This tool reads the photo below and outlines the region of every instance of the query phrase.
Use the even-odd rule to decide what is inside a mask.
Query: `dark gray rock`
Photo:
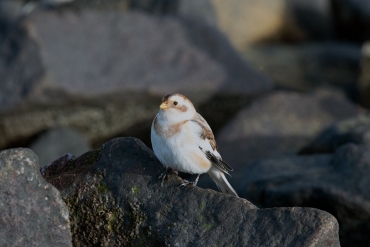
[[[151,122],[158,111],[161,97],[151,95],[145,93],[127,92],[123,95],[121,93],[91,97],[91,98],[78,97],[63,99],[54,98],[45,100],[45,102],[32,102],[15,109],[0,114],[0,149],[16,143],[23,146],[31,144],[26,140],[52,127],[62,126],[71,128],[82,134],[93,145],[100,145],[110,138],[120,134],[127,134],[127,131],[134,127],[139,127],[140,130],[145,130],[150,131]]]
[[[364,145],[370,147],[370,114],[364,114],[357,117],[342,121],[334,124],[323,131],[310,143],[300,151],[301,154],[324,153],[330,153],[335,151],[339,147],[344,144],[349,143]]]
[[[182,0],[128,0],[130,9],[137,9],[145,11],[154,14],[158,14],[162,15],[169,14],[174,14],[178,12],[179,5],[181,1]]]
[[[370,42],[367,42],[363,45],[362,50],[361,67],[361,71],[357,85],[359,93],[360,99],[361,104],[365,106],[366,108],[370,108]]]
[[[31,150],[19,148],[0,152],[0,246],[38,246],[43,247],[58,246],[62,247],[72,246],[68,209],[62,200],[59,191],[43,179],[39,171],[38,158]]]
[[[357,83],[360,69],[361,49],[359,45],[340,43],[305,43],[307,44],[293,46],[281,45],[271,45],[263,47],[255,48],[243,52],[244,57],[252,64],[255,69],[271,77],[280,88],[284,88],[302,91],[308,91],[323,85],[329,85],[337,87],[341,89],[354,100],[358,100]]]
[[[307,39],[322,40],[335,39],[335,21],[332,14],[332,5],[330,0],[314,0],[310,1],[302,0],[287,0],[287,12],[291,14],[294,21],[299,26],[301,31],[303,32]]]
[[[40,57],[39,48],[35,42],[31,37],[27,29],[18,17],[18,13],[14,13],[15,16],[4,16],[0,17],[0,76],[1,80],[0,87],[0,110],[2,110],[26,100],[35,92],[40,88],[42,84],[40,80],[42,78],[44,71]],[[4,9],[0,11],[5,11]]]
[[[150,150],[138,140],[133,138],[116,138],[103,145],[101,149],[89,152],[74,160],[65,157],[42,169],[43,176],[60,190],[69,208],[72,225],[73,241],[74,245],[87,245],[152,246],[313,246],[340,246],[337,235],[338,227],[335,218],[323,211],[306,208],[286,208],[258,209],[247,200],[195,187],[179,187],[182,182],[177,175],[171,174],[162,188],[157,177],[165,170]]]
[[[239,171],[240,186],[239,195],[247,198],[260,207],[289,207],[293,206],[312,207],[327,211],[335,216],[339,223],[340,227],[339,231],[341,246],[346,247],[354,246],[365,247],[370,241],[370,180],[368,175],[370,171],[370,151],[368,147],[347,144],[337,149],[334,155],[295,156],[258,161]]]
[[[86,138],[76,131],[72,129],[66,128],[56,128],[48,130],[39,135],[37,139],[31,144],[29,148],[33,150],[39,158],[40,166],[43,166],[53,161],[58,157],[67,153],[70,153],[77,157],[92,149]]]
[[[85,136],[94,146],[98,146],[113,137],[121,135],[132,135],[133,128],[140,137],[148,136],[151,122],[157,112],[160,99],[168,93],[181,92],[191,99],[196,106],[214,101],[215,97],[219,96],[245,100],[272,88],[272,82],[264,76],[249,68],[223,35],[215,28],[183,18],[150,16],[144,13],[136,13],[108,10],[84,9],[80,11],[72,11],[67,8],[63,11],[56,10],[52,11],[41,10],[35,11],[26,20],[39,47],[45,74],[42,80],[42,86],[32,95],[31,100],[23,105],[9,109],[0,113],[0,133],[3,138],[0,141],[0,148],[29,145],[29,140],[42,131],[59,126],[74,128]],[[236,101],[233,112],[241,105]],[[218,121],[220,117],[212,115]]]
[[[214,7],[211,0],[188,0],[184,1],[180,1],[179,4],[178,15],[187,17],[188,18],[194,18],[198,20],[199,21],[203,21],[207,23],[208,25],[217,26],[217,18]]]
[[[249,106],[244,109],[221,130],[216,139],[224,160],[225,160],[234,168],[242,167],[255,158],[263,158],[297,153],[302,148],[308,144],[319,132],[334,122],[355,116],[359,113],[359,109],[353,104],[346,100],[344,96],[333,91],[325,90],[319,90],[314,93],[308,94],[303,94],[292,92],[276,92],[255,101]]]
[[[370,6],[367,0],[333,0],[332,3],[333,12],[333,16],[335,20],[336,28],[336,35],[338,39],[350,41],[362,42],[368,40],[370,37]]]
[[[252,95],[272,88],[271,81],[249,68],[231,47],[226,38],[216,29],[209,31],[204,27],[198,32],[191,26],[174,17],[158,17],[139,12],[99,11],[84,10],[78,12],[68,11],[60,13],[53,11],[37,11],[30,16],[29,22],[41,51],[44,65],[49,75],[48,82],[70,93],[77,93],[88,95],[127,90],[137,90],[157,93],[162,96],[172,92],[181,92],[187,95],[196,94],[201,94],[204,99],[217,92],[245,94]],[[201,41],[208,49],[201,50],[198,45]],[[228,60],[214,59],[220,55]],[[227,67],[228,63],[237,65],[234,70],[231,65]],[[230,72],[236,73],[238,78],[234,77]],[[192,42],[195,38],[200,42]]]

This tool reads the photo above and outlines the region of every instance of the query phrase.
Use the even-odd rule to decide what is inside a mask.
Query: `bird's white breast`
[[[191,121],[186,121],[182,122],[177,125],[167,123],[158,119],[153,121],[151,132],[151,139],[154,153],[163,164],[179,171],[194,174],[199,174],[207,172],[211,166],[211,162],[206,157],[199,147],[208,149],[211,148],[209,143],[205,140],[201,139],[199,134],[201,130],[197,124]]]

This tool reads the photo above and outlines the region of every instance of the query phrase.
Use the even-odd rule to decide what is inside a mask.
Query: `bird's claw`
[[[161,174],[158,178],[159,179],[161,179],[161,187],[163,187],[164,181],[167,176],[167,172],[165,172]]]
[[[167,168],[166,171],[159,176],[158,179],[161,179],[161,187],[163,187],[164,181],[168,175],[169,173],[173,172],[173,169],[171,168]]]
[[[183,180],[183,182],[180,186],[180,187],[190,185],[194,186],[196,184],[193,182],[191,182],[187,180]]]

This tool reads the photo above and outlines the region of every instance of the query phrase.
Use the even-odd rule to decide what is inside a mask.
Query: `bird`
[[[191,185],[196,186],[201,174],[208,173],[211,178],[216,184],[219,190],[224,193],[239,197],[226,178],[225,174],[231,175],[228,173],[233,170],[221,157],[212,130],[207,122],[196,110],[192,102],[186,97],[179,93],[169,94],[162,98],[162,102],[159,107],[160,108],[152,123],[151,130],[151,142],[154,153],[160,162],[166,167],[166,171],[160,177],[162,187],[166,177],[171,172],[177,173],[178,171],[191,174],[198,174],[194,182],[185,181],[181,186]]]

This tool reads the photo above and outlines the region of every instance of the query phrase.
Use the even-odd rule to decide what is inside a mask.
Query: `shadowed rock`
[[[185,94],[201,93],[204,98],[214,94],[222,85],[227,83],[232,90],[235,83],[239,85],[240,81],[229,78],[230,70],[225,64],[230,63],[243,63],[235,68],[242,80],[246,86],[239,89],[236,93],[249,95],[271,89],[273,83],[264,76],[249,68],[231,47],[226,38],[216,29],[208,31],[212,27],[204,28],[202,33],[196,33],[198,39],[205,42],[214,54],[209,53],[207,49],[199,49],[198,44],[193,42],[194,35],[188,35],[193,29],[183,23],[179,18],[169,17],[157,17],[138,12],[102,11],[93,11],[86,8],[78,12],[68,11],[61,13],[54,11],[37,11],[28,18],[29,25],[32,26],[34,37],[40,47],[45,68],[49,75],[48,82],[57,86],[70,93],[81,93],[85,95],[113,92],[119,90],[139,90],[158,93],[160,95],[165,95],[171,92],[179,91]],[[225,57],[227,61],[216,60],[212,55],[223,53],[233,53]]]
[[[7,150],[0,152],[0,246],[33,246],[48,247],[52,246],[61,247],[65,247],[72,246],[71,235],[67,208],[65,204],[61,199],[59,191],[43,179],[39,171],[38,158],[32,151],[28,149],[19,148]]]
[[[353,99],[358,101],[358,91],[356,83],[359,77],[361,52],[360,45],[331,42],[320,43],[316,42],[314,43],[305,43],[301,45],[270,45],[252,49],[245,50],[243,53],[244,57],[260,72],[270,76],[278,87],[302,91],[308,91],[324,85],[329,85],[337,87],[345,91],[347,95]]]
[[[359,109],[355,105],[348,101],[340,94],[335,91],[323,90],[319,90],[314,93],[308,94],[303,94],[291,92],[276,92],[255,101],[249,106],[245,108],[221,130],[216,139],[220,149],[223,159],[234,167],[242,167],[248,163],[251,159],[294,154],[306,145],[324,128],[336,121],[355,116],[359,113]]]
[[[366,114],[360,115],[358,117],[338,122],[329,127],[322,132],[309,144],[300,151],[300,154],[325,153],[330,153],[335,151],[339,147],[347,143],[351,143],[365,145],[370,147],[370,114]]]
[[[138,126],[144,126],[140,131],[150,130],[151,121],[157,112],[161,97],[169,93],[180,92],[187,96],[196,105],[207,103],[215,96],[250,98],[272,89],[272,81],[250,68],[232,47],[226,37],[214,27],[172,16],[160,17],[139,12],[123,12],[118,10],[106,9],[101,10],[88,8],[75,11],[67,8],[63,10],[36,10],[23,20],[28,26],[24,31],[24,35],[37,45],[33,59],[40,59],[42,64],[40,73],[42,78],[36,78],[37,90],[28,82],[34,77],[31,72],[25,74],[30,76],[13,85],[18,86],[25,82],[25,90],[32,89],[28,101],[19,106],[9,105],[14,107],[0,112],[0,148],[30,145],[23,140],[28,140],[46,129],[63,126],[75,129],[84,135],[92,145],[98,146],[113,137],[124,134]],[[24,57],[26,63],[20,63],[19,73],[4,69],[5,76],[21,76],[24,71],[29,70],[38,65],[39,60],[34,62],[26,53]],[[8,60],[16,59],[17,52],[8,50]],[[13,37],[22,49],[23,40],[17,40],[18,36]],[[3,97],[8,97],[14,88],[9,88],[9,93],[5,93]]]
[[[51,162],[56,158],[67,153],[71,153],[75,156],[79,156],[88,151],[92,149],[86,139],[78,132],[72,129],[68,128],[64,128],[60,128],[50,129],[43,133],[38,136],[36,140],[30,145],[30,149],[31,149],[36,153],[39,158],[39,162],[41,167]]]
[[[320,210],[305,208],[282,208],[258,209],[247,200],[195,187],[180,187],[181,181],[177,175],[172,174],[161,188],[158,176],[165,170],[150,150],[136,138],[118,138],[110,141],[97,150],[89,152],[74,160],[67,156],[41,170],[46,180],[58,187],[69,209],[74,245],[87,245],[152,246],[268,246],[339,246],[337,235],[338,225],[332,216]]]
[[[249,199],[258,206],[265,207],[288,207],[295,206],[319,208],[333,214],[339,222],[339,236],[343,247],[357,246],[366,247],[370,241],[370,180],[368,175],[370,171],[370,151],[368,147],[351,144],[346,144],[336,150],[334,155],[295,156],[258,161],[246,167],[244,171],[240,171],[240,176],[242,183],[238,194]]]

